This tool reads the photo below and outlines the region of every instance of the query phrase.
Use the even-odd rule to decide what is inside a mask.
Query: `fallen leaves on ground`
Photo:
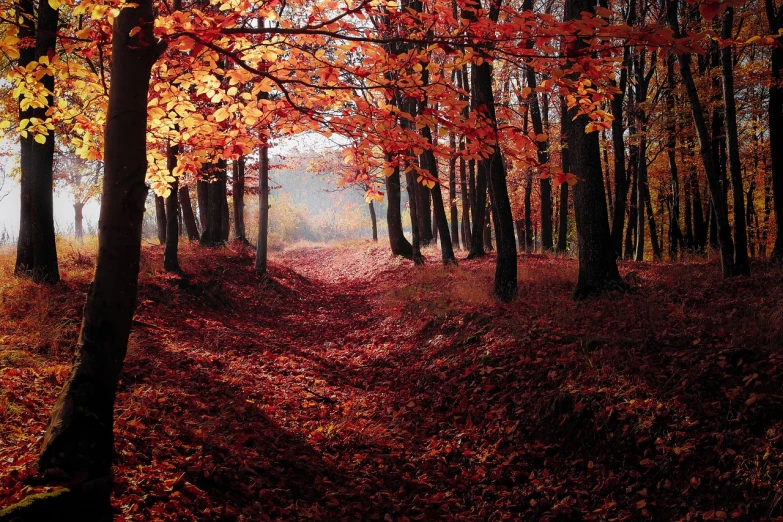
[[[533,255],[520,258],[520,298],[509,306],[496,303],[489,293],[494,257],[462,262],[456,269],[439,267],[434,249],[424,269],[390,257],[384,247],[354,246],[297,247],[273,258],[269,282],[252,272],[252,253],[238,246],[212,251],[183,245],[181,255],[188,274],[182,277],[160,272],[161,248],[145,248],[137,315],[116,406],[115,509],[122,520],[644,520],[780,520],[783,515],[783,401],[780,392],[783,331],[783,271],[759,262],[752,277],[721,281],[718,266],[710,262],[658,265],[631,262],[620,267],[636,289],[577,304],[568,299],[577,274],[574,260]],[[12,324],[0,340],[0,506],[41,489],[28,483],[49,410],[64,379],[72,347],[89,272],[64,262],[66,281],[45,297],[30,283],[7,280],[2,312],[29,302],[30,312],[46,300],[60,300],[44,319],[63,326],[56,342]]]

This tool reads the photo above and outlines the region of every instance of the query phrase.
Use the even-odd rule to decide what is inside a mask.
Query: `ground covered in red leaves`
[[[138,313],[116,407],[115,509],[120,520],[673,520],[783,520],[783,350],[783,270],[755,263],[753,278],[723,281],[714,262],[656,265],[631,263],[621,266],[634,290],[582,303],[569,301],[577,269],[573,260],[526,255],[520,259],[520,298],[510,305],[497,304],[489,294],[494,258],[462,262],[458,268],[440,268],[434,249],[424,269],[389,257],[386,248],[366,245],[293,248],[273,259],[270,282],[260,281],[251,269],[253,252],[237,247],[211,251],[185,246],[181,253],[185,277],[162,274],[160,248],[145,249]],[[0,307],[5,315],[0,343],[0,508],[40,489],[28,483],[50,407],[67,372],[89,274],[89,259],[73,251],[62,263],[67,280],[51,290],[5,278]]]

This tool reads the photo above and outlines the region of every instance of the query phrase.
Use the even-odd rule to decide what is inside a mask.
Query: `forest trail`
[[[754,267],[754,278],[715,284],[721,274],[713,262],[658,266],[633,263],[622,268],[636,272],[639,290],[590,302],[588,306],[568,300],[576,268],[572,260],[525,255],[520,262],[521,299],[509,305],[497,304],[489,295],[493,258],[461,262],[459,268],[442,268],[433,249],[424,270],[390,257],[384,247],[365,243],[351,246],[299,246],[272,257],[271,282],[261,282],[252,270],[253,252],[233,246],[205,255],[203,249],[184,245],[180,254],[186,277],[160,272],[161,248],[145,248],[136,322],[119,391],[116,418],[115,506],[120,520],[568,520],[712,518],[758,519],[783,515],[775,497],[783,430],[779,343],[783,338],[781,271],[762,264]],[[0,506],[37,489],[27,484],[50,406],[68,371],[69,352],[53,349],[14,359],[1,350],[0,395]],[[68,276],[43,310],[49,322],[64,321],[64,346],[73,342],[89,274],[88,261],[73,255],[64,263]],[[39,296],[25,282],[0,305],[31,316]],[[21,344],[22,331],[9,331],[4,342]]]

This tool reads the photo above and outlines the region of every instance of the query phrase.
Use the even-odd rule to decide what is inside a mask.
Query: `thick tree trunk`
[[[226,226],[227,222],[226,177],[226,162],[222,159],[211,165],[211,180],[208,184],[206,210],[206,227],[202,233],[200,241],[201,245],[208,247],[214,247],[222,245],[226,242],[227,234]]]
[[[573,294],[574,299],[583,299],[611,288],[625,288],[617,268],[615,253],[610,230],[600,160],[600,149],[597,132],[586,133],[585,129],[589,119],[585,114],[577,116],[577,109],[573,108],[566,119],[568,142],[569,160],[579,181],[574,185],[574,204],[579,254],[579,271],[577,284]],[[578,18],[583,11],[592,12],[594,5],[593,0],[566,0],[564,11],[564,20],[572,20]],[[584,46],[582,40],[578,40],[566,51],[579,53],[578,49]]]
[[[83,240],[84,235],[83,228],[83,210],[84,204],[80,202],[76,202],[73,204],[74,210],[74,215],[75,235],[76,239],[80,244]]]
[[[268,239],[269,217],[269,168],[268,145],[264,144],[260,147],[259,154],[259,217],[258,232],[256,256],[254,268],[259,275],[266,277],[268,268]]]
[[[165,224],[166,230],[165,238],[164,261],[164,270],[171,272],[181,272],[178,260],[178,242],[179,238],[178,221],[178,180],[175,176],[175,180],[171,184],[171,191],[169,195],[165,200],[165,216],[166,220]],[[179,150],[177,146],[169,146],[167,153],[167,165],[169,173],[173,176],[173,172],[177,165],[177,155]]]
[[[20,273],[29,272],[36,282],[56,283],[60,280],[57,258],[53,210],[53,163],[55,139],[53,129],[45,137],[44,144],[31,139],[25,144],[30,155],[26,158],[22,157],[22,168],[28,167],[29,171],[25,177],[24,172],[20,181],[28,185],[22,189],[22,212],[28,211],[29,225],[23,214],[20,224],[20,244],[18,250],[22,255],[17,264]],[[35,59],[55,53],[57,40],[57,27],[60,13],[49,5],[48,0],[39,0],[37,8],[37,25],[35,33]],[[46,121],[48,107],[53,106],[53,96],[47,97],[47,107],[30,110],[30,117]],[[47,74],[39,80],[42,86],[49,92],[54,92],[54,76]],[[23,141],[23,155],[25,145]]]
[[[679,54],[678,58],[680,65],[680,71],[690,103],[692,115],[697,132],[703,164],[708,179],[713,209],[716,219],[718,241],[721,253],[721,262],[724,278],[735,274],[734,264],[734,246],[728,219],[728,212],[724,195],[720,183],[719,174],[713,161],[710,139],[697,89],[690,70],[691,63],[689,54]],[[677,0],[668,0],[667,16],[671,27],[677,37],[681,37],[677,16]]]
[[[21,172],[20,187],[20,221],[15,269],[15,275],[27,274],[34,268],[34,261],[32,245],[32,211],[33,199],[32,186],[31,145],[33,141],[33,136],[29,134],[25,136],[20,136],[20,168]],[[35,38],[34,0],[18,0],[17,5],[20,16],[19,38],[28,41]],[[18,66],[23,68],[36,59],[35,46],[21,46],[19,50]],[[19,97],[19,121],[32,118],[32,108],[22,109],[21,102],[23,96]]]
[[[420,183],[416,183],[415,192],[417,199],[417,203],[420,237],[421,244],[425,246],[430,244],[434,240],[433,231],[433,225],[431,207],[431,199],[430,195],[431,191]],[[420,157],[420,167],[427,168],[421,162]]]
[[[386,177],[387,207],[387,226],[391,250],[393,255],[411,258],[413,253],[411,245],[405,237],[402,224],[401,207],[401,187],[399,165],[394,165],[392,174]],[[393,158],[391,153],[386,153],[386,159],[387,163],[392,163]]]
[[[195,241],[199,239],[199,232],[192,206],[189,190],[186,185],[180,186],[178,191],[179,197],[179,204],[189,241]]]
[[[165,207],[166,207],[164,199],[160,196],[154,195],[155,210],[156,218],[156,225],[157,237],[161,245],[165,245],[166,241],[166,235],[167,231],[166,224],[166,212]]]
[[[147,190],[145,183],[146,159],[147,93],[156,47],[152,32],[153,14],[151,0],[136,0],[135,7],[123,8],[114,23],[112,43],[112,76],[105,133],[105,168],[99,227],[99,247],[95,275],[89,291],[72,370],[56,403],[46,432],[38,465],[42,473],[53,471],[64,472],[79,481],[110,476],[113,450],[113,408],[117,384],[123,364],[136,301],[143,216]],[[131,37],[132,29],[139,26],[141,31]]]
[[[733,193],[734,233],[735,246],[734,269],[736,275],[750,275],[750,265],[748,255],[747,233],[744,209],[744,189],[742,180],[741,163],[739,147],[736,104],[735,100],[732,46],[721,49],[722,77],[722,83],[724,99],[728,160]],[[724,39],[732,38],[734,12],[733,7],[728,7],[724,18],[722,35]]]
[[[375,243],[378,241],[377,220],[374,206],[373,201],[370,201],[368,205],[370,214],[372,230],[372,239]]]
[[[244,217],[245,164],[245,157],[240,157],[233,161],[232,186],[234,209],[234,240],[242,243],[247,244],[246,229]]]

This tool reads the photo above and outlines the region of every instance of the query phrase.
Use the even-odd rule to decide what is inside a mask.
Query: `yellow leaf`
[[[40,144],[45,144],[46,140],[46,136],[41,134],[37,134],[34,138],[35,142],[39,143]]]
[[[61,4],[59,0],[48,0],[48,3],[50,7],[54,10],[57,10]]]
[[[139,26],[135,26],[137,27],[132,28],[130,32],[129,33],[129,37],[133,37],[141,31],[141,29]]]

